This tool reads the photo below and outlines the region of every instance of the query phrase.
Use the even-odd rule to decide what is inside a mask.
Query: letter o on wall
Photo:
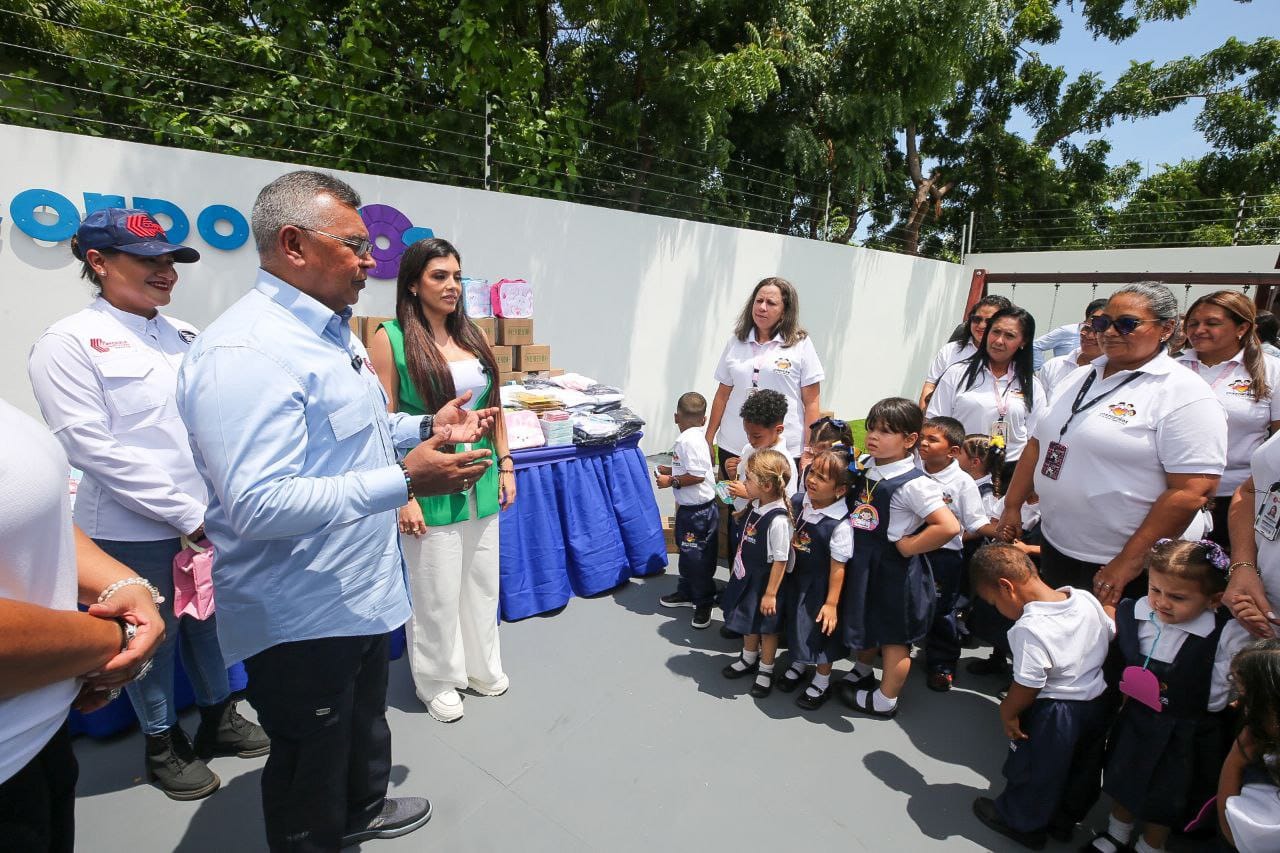
[[[199,235],[213,248],[230,251],[237,249],[245,243],[250,233],[249,224],[240,212],[227,205],[215,204],[204,208],[198,217],[197,228]],[[220,220],[231,224],[231,233],[226,235],[220,234],[215,227]]]
[[[81,221],[79,212],[71,201],[59,193],[45,189],[29,189],[18,194],[10,202],[10,213],[14,223],[21,231],[34,239],[50,242],[58,242],[69,239],[76,233]],[[36,217],[36,211],[42,208],[50,208],[59,216],[56,222],[49,224],[42,223]]]

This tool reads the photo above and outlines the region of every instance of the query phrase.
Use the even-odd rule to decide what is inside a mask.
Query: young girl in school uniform
[[[1238,653],[1232,664],[1234,683],[1240,698],[1240,716],[1243,726],[1223,765],[1219,779],[1217,798],[1219,825],[1226,840],[1242,853],[1265,853],[1276,850],[1276,839],[1280,837],[1280,639],[1272,638],[1256,642]]]
[[[799,469],[800,479],[797,485],[797,494],[805,487],[809,468],[815,458],[835,446],[844,446],[853,452],[853,438],[851,429],[845,421],[827,416],[825,416],[809,426],[809,439],[801,455]]]
[[[1131,848],[1139,853],[1163,850],[1172,826],[1182,826],[1213,795],[1215,777],[1222,763],[1225,724],[1219,712],[1226,706],[1229,692],[1230,653],[1218,640],[1231,614],[1219,606],[1227,583],[1228,558],[1218,545],[1207,540],[1194,541],[1158,540],[1147,559],[1148,595],[1120,601],[1115,610],[1116,643],[1126,668],[1119,688],[1126,696],[1112,730],[1102,789],[1114,799],[1107,828],[1084,849],[1106,853],[1128,850],[1137,820],[1143,823],[1142,833]],[[1145,681],[1150,683],[1146,694],[1138,689]],[[1159,708],[1144,703],[1143,696]]]
[[[910,670],[910,645],[924,638],[931,625],[936,589],[926,556],[961,532],[960,523],[945,504],[941,486],[916,466],[912,453],[924,424],[919,406],[904,398],[889,398],[874,404],[866,420],[868,464],[853,483],[854,505],[849,519],[854,531],[853,557],[841,596],[842,637],[846,646],[859,652],[857,664],[839,686],[838,695],[851,709],[886,719],[896,715],[899,696]],[[877,686],[870,664],[878,650],[883,660],[883,677]]]
[[[848,655],[841,636],[836,630],[846,565],[852,556],[853,540],[847,497],[850,480],[851,453],[848,446],[836,446],[816,456],[811,463],[805,481],[806,491],[792,497],[792,512],[797,521],[793,544],[794,567],[788,581],[789,587],[786,628],[792,664],[779,681],[779,689],[788,692],[795,690],[803,680],[809,665],[816,666],[816,672],[807,688],[797,699],[797,705],[806,710],[815,710],[823,705],[829,696],[830,677],[833,663]]]
[[[1001,616],[995,608],[970,593],[966,571],[961,591],[970,604],[964,618],[966,632],[992,645],[990,657],[968,661],[966,672],[978,675],[1007,675],[1010,671],[1007,632],[1014,622]],[[993,519],[999,519],[998,508],[1002,508],[1005,483],[1001,482],[999,476],[1005,465],[1003,442],[993,442],[992,436],[981,433],[968,434],[961,448],[959,464],[974,480],[982,498],[984,511]],[[983,541],[976,539],[966,542],[965,552],[966,565]]]
[[[773,673],[783,608],[780,602],[780,589],[790,562],[793,524],[786,494],[792,462],[779,451],[764,449],[752,454],[747,463],[746,490],[751,502],[742,521],[742,532],[730,570],[730,579],[721,596],[725,628],[743,635],[743,650],[739,659],[721,670],[725,678],[735,679],[757,672],[750,694],[758,699],[768,696],[773,686]]]

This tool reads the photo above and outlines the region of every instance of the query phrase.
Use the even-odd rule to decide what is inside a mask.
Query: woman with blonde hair
[[[1229,551],[1230,547],[1227,513],[1232,493],[1248,477],[1251,455],[1280,425],[1280,398],[1275,394],[1280,383],[1280,360],[1264,354],[1256,328],[1256,308],[1249,298],[1237,291],[1221,290],[1201,297],[1195,301],[1185,315],[1185,325],[1189,347],[1178,358],[1178,362],[1195,372],[1208,383],[1226,412],[1228,429],[1227,464],[1212,502],[1213,530],[1208,537]]]

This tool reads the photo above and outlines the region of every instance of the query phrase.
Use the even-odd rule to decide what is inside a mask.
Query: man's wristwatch
[[[433,433],[434,423],[434,415],[428,414],[421,417],[419,436],[420,441],[424,442],[430,439]]]

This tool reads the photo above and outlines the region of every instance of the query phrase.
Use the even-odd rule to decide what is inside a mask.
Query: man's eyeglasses
[[[1095,333],[1102,334],[1113,326],[1120,335],[1125,336],[1132,334],[1141,324],[1153,322],[1153,321],[1127,316],[1114,319],[1106,315],[1100,315],[1089,319],[1089,325]]]
[[[307,231],[325,236],[335,240],[351,248],[357,257],[364,257],[370,254],[373,247],[373,242],[367,238],[344,238],[319,229],[298,225],[297,227],[301,230]]]

